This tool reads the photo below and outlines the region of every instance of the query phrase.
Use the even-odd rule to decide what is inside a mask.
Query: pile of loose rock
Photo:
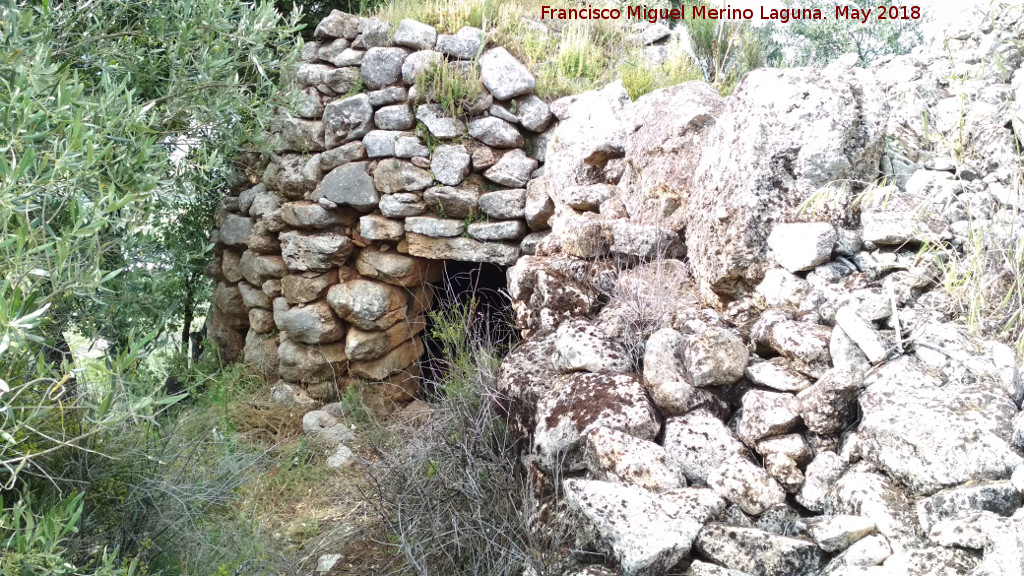
[[[582,569],[574,574],[825,575],[1024,574],[1024,423],[1020,369],[1011,347],[967,330],[960,308],[941,287],[947,269],[921,245],[929,241],[959,248],[985,235],[1015,247],[1023,238],[1020,142],[1024,76],[1020,69],[1024,11],[1019,6],[996,9],[979,31],[955,35],[952,58],[921,53],[881,61],[866,71],[838,64],[827,70],[762,70],[750,74],[725,101],[698,82],[661,90],[629,103],[618,85],[551,104],[559,119],[543,176],[532,183],[555,201],[550,233],[508,272],[523,342],[502,364],[500,387],[514,401],[516,425],[532,439],[526,461],[558,507],[581,548],[607,555],[608,566]],[[956,140],[963,147],[955,161],[943,144]],[[996,55],[1005,66],[998,71],[988,64]],[[872,185],[883,174],[888,185]]]
[[[546,226],[545,201],[526,218],[527,186],[544,157],[547,131],[554,119],[546,103],[533,94],[534,76],[503,48],[487,48],[482,30],[467,27],[447,36],[424,24],[405,19],[396,29],[384,22],[334,11],[314,31],[318,41],[306,43],[294,81],[302,96],[296,114],[276,120],[277,150],[256,185],[225,197],[217,213],[216,258],[209,270],[218,283],[209,332],[228,361],[244,353],[245,361],[272,381],[281,379],[275,394],[285,401],[330,400],[357,378],[376,383],[364,393],[384,403],[409,400],[417,392],[425,311],[433,301],[429,283],[438,280],[443,259],[511,264],[537,240],[529,232]],[[433,102],[418,77],[438,74],[437,66],[445,66],[479,86],[479,93],[455,111]]]

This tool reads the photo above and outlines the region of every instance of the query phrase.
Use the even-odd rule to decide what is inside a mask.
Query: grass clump
[[[686,55],[678,55],[659,65],[654,65],[644,62],[631,62],[622,66],[621,71],[623,86],[633,101],[646,94],[658,89],[691,81],[704,79],[700,70]]]
[[[450,117],[463,117],[467,115],[466,111],[473,106],[481,94],[483,89],[478,69],[475,65],[459,66],[450,62],[437,61],[430,64],[416,79],[416,88],[419,94],[423,95],[427,101],[437,103]]]

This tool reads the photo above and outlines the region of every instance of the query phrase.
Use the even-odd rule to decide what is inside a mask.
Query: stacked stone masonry
[[[302,95],[298,109],[275,120],[276,151],[255,185],[225,198],[217,211],[216,260],[210,268],[216,280],[216,296],[209,331],[227,361],[242,357],[267,377],[316,400],[330,400],[356,378],[376,383],[381,396],[394,401],[408,400],[416,392],[425,314],[432,301],[430,283],[438,281],[444,259],[511,265],[538,240],[531,232],[548,227],[543,213],[526,220],[527,191],[542,162],[547,136],[554,120],[547,104],[533,94],[534,77],[503,48],[486,46],[483,31],[468,26],[449,36],[409,19],[394,29],[386,22],[334,12],[316,28],[316,41],[305,43],[294,83]],[[417,78],[439,64],[459,70],[476,66],[482,86],[477,98],[452,114],[417,91]]]

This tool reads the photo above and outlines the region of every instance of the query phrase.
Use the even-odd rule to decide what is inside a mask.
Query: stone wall
[[[305,44],[294,82],[302,96],[298,108],[275,121],[276,151],[254,186],[225,197],[216,215],[215,260],[208,271],[217,281],[208,331],[227,362],[243,356],[248,364],[279,384],[276,392],[286,397],[332,400],[354,377],[379,384],[369,391],[385,401],[409,399],[419,387],[417,361],[423,351],[424,313],[433,301],[430,284],[439,279],[442,259],[511,265],[536,244],[550,214],[551,202],[546,196],[528,203],[531,179],[539,174],[554,118],[547,105],[534,94],[534,77],[503,48],[485,46],[483,31],[469,26],[447,36],[424,24],[406,19],[395,30],[387,22],[335,12],[317,26],[316,41]],[[416,78],[437,65],[447,65],[471,78],[475,66],[482,86],[478,96],[452,114],[416,88]]]

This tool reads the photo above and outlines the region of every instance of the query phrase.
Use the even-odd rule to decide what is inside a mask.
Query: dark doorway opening
[[[424,334],[425,352],[421,358],[422,392],[427,398],[436,398],[439,392],[438,387],[450,369],[449,358],[453,339],[463,339],[464,344],[476,349],[486,350],[495,357],[500,358],[519,341],[519,334],[514,328],[514,317],[507,288],[506,267],[493,264],[473,262],[445,261],[441,280],[432,285],[434,292],[433,304],[427,315]]]

